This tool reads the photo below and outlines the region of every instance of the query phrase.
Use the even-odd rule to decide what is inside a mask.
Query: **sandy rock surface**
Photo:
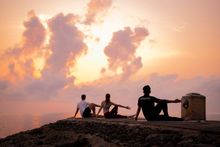
[[[33,130],[22,132],[5,138],[0,140],[0,146],[6,146],[4,147],[15,146],[40,146],[45,147],[50,146],[63,147],[74,146],[87,147],[93,146],[102,147],[133,146],[137,147],[140,146],[197,146],[220,146],[220,139],[219,122],[211,123],[203,123],[194,122],[190,123],[184,122],[157,122],[137,121],[125,119],[116,120],[96,119],[67,119],[65,120],[57,121],[56,123],[52,123]]]

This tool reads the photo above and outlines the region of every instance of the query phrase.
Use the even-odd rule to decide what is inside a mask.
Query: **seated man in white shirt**
[[[101,106],[93,103],[90,103],[86,102],[86,95],[84,94],[82,95],[81,96],[81,100],[77,105],[77,107],[74,117],[75,118],[79,110],[81,115],[83,118],[88,118],[94,116],[96,116],[95,107],[99,107]],[[93,114],[91,112],[92,110]]]

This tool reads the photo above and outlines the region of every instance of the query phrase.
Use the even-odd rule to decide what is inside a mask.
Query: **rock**
[[[47,147],[52,146],[60,147],[71,146],[83,146],[87,147],[92,146],[102,147],[109,146],[113,147],[122,146],[133,146],[137,147],[146,146],[189,146],[219,146],[220,142],[220,134],[217,129],[211,129],[218,131],[213,133],[209,131],[201,131],[198,123],[197,130],[194,128],[190,130],[190,129],[181,128],[182,123],[175,124],[174,122],[172,123],[173,127],[166,127],[167,122],[157,122],[153,123],[143,122],[140,123],[136,121],[121,120],[90,119],[70,119],[68,120],[63,120],[43,126],[39,128],[9,136],[0,140],[0,146],[31,146],[43,146]],[[183,124],[185,128],[185,126],[192,126],[190,125],[185,125],[185,121]]]
[[[187,139],[189,140],[183,140],[176,145],[178,145],[184,147],[193,146],[195,144],[193,140],[191,139]]]

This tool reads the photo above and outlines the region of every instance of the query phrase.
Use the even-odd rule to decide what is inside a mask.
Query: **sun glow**
[[[74,68],[70,68],[70,74],[76,77],[76,84],[84,83],[93,81],[101,77],[101,69],[107,67],[107,59],[104,53],[104,49],[108,44],[111,40],[113,33],[116,31],[123,29],[125,25],[124,25],[120,19],[114,19],[117,18],[115,14],[108,17],[101,23],[92,25],[88,28],[87,26],[79,25],[80,30],[85,34],[85,38],[84,42],[86,43],[88,47],[88,51],[86,55],[77,60],[77,64]]]
[[[33,61],[34,67],[35,68],[33,73],[35,78],[39,78],[37,79],[41,78],[41,73],[45,65],[45,59],[42,57],[37,57],[39,58],[35,58]]]
[[[113,33],[122,30],[126,27],[130,27],[132,29],[138,25],[145,26],[145,23],[141,23],[139,19],[131,17],[127,17],[125,13],[118,13],[121,8],[117,7],[111,9],[111,13],[105,16],[105,18],[98,22],[91,25],[86,25],[81,22],[76,24],[77,28],[82,31],[85,36],[84,41],[88,48],[87,54],[78,58],[76,63],[73,65],[68,67],[69,69],[68,74],[67,72],[67,77],[71,77],[71,76],[75,78],[75,84],[79,84],[93,81],[98,79],[103,76],[112,76],[122,73],[121,67],[114,72],[106,70],[108,65],[107,57],[104,53],[105,48],[111,40]],[[155,59],[162,57],[167,57],[175,55],[179,53],[168,50],[166,52],[162,51],[156,42],[150,41],[146,38],[141,44],[135,55],[142,57],[142,62],[148,62]],[[33,74],[35,78],[41,78],[41,73],[45,65],[45,59],[42,57],[37,57],[34,61],[34,69]],[[38,16],[46,31],[49,29],[47,23],[51,16],[43,14],[39,14]],[[45,45],[49,44],[50,36],[49,30],[46,34],[46,38],[44,44]],[[101,71],[105,70],[105,75]],[[154,49],[152,51],[152,45]]]

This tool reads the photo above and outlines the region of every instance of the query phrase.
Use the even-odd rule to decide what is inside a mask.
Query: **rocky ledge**
[[[164,122],[160,121],[156,122],[150,122],[143,120],[138,121],[127,119],[74,119],[70,118],[68,119],[62,120],[42,126],[42,127],[31,130],[18,133],[7,137],[0,140],[0,146],[3,147],[26,146],[30,147],[34,146],[51,147],[75,147],[73,146],[80,147],[89,147],[94,146],[101,147],[132,146],[138,147],[147,146],[205,146],[220,146],[220,122],[209,121],[205,121],[199,122],[195,121],[169,122],[171,121]]]

